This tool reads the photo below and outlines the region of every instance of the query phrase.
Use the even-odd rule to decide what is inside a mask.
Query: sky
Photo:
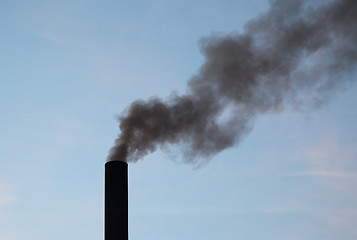
[[[133,101],[154,96],[165,98],[173,92],[184,93],[189,79],[198,72],[203,60],[199,45],[200,39],[215,34],[232,34],[242,32],[246,22],[267,10],[269,2],[264,0],[163,1],[159,0],[131,1],[90,0],[84,1],[20,0],[0,3],[0,64],[0,104],[1,108],[0,129],[0,239],[12,240],[73,239],[103,239],[103,212],[104,166],[110,149],[119,132],[117,118]],[[251,131],[238,145],[221,152],[199,166],[185,163],[179,148],[172,146],[157,151],[134,163],[129,163],[129,237],[134,240],[188,239],[309,240],[356,239],[357,205],[357,86],[352,82],[357,76],[350,74],[351,82],[333,96],[329,101],[314,111],[298,112],[286,109],[276,114],[267,114],[256,117]]]

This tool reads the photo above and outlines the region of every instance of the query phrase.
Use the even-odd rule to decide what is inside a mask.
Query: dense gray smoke
[[[266,13],[246,24],[243,33],[236,35],[212,36],[201,40],[201,50],[205,57],[205,61],[197,74],[189,80],[187,93],[181,96],[172,94],[167,100],[153,98],[146,101],[135,101],[120,117],[120,134],[107,160],[136,161],[145,155],[167,144],[178,144],[183,147],[185,161],[194,162],[211,156],[238,143],[251,129],[253,120],[261,114],[280,112],[284,109],[301,111],[314,109],[324,103],[337,91],[353,79],[347,77],[355,70],[357,59],[357,0],[345,0],[325,1],[325,5],[313,6],[313,1],[293,0],[274,0]]]

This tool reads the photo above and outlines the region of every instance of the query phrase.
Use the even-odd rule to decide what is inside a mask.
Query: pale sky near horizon
[[[67,1],[42,0],[28,1],[3,1],[0,6],[0,62],[1,150],[0,173],[0,239],[11,240],[103,239],[103,200],[104,166],[108,152],[119,131],[116,118],[132,101],[157,96],[165,98],[173,91],[184,93],[188,79],[197,72],[203,60],[199,47],[199,40],[212,34],[239,33],[246,22],[268,9],[267,0],[235,1],[202,0],[192,1],[115,1],[107,0]],[[199,168],[180,162],[180,153],[177,149],[156,151],[138,162],[129,164],[129,234],[131,240],[221,239],[268,240],[353,240],[357,239],[357,110],[357,87],[353,75],[349,86],[335,95],[331,101],[316,111],[304,113],[286,110],[281,113],[261,116],[256,119],[253,129],[239,145],[220,153]]]

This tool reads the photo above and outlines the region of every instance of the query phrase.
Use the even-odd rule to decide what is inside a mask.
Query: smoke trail
[[[354,71],[357,61],[357,0],[336,0],[317,7],[309,6],[307,1],[299,0],[276,0],[271,2],[269,11],[246,24],[243,34],[206,37],[201,42],[201,50],[205,57],[205,62],[201,67],[198,74],[188,81],[188,92],[183,96],[172,95],[166,100],[155,98],[144,101],[136,101],[119,117],[121,132],[107,160],[117,160],[136,161],[147,154],[166,144],[179,144],[184,147],[184,156],[186,161],[197,161],[202,158],[207,158],[238,143],[250,130],[254,119],[261,114],[278,112],[286,108],[297,110],[306,110],[315,108],[326,102],[334,93],[348,82],[347,74]]]

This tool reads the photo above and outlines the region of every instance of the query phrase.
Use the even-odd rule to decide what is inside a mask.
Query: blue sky
[[[103,195],[104,165],[109,150],[119,131],[116,118],[132,101],[152,96],[167,97],[173,90],[183,94],[188,79],[197,72],[203,60],[198,45],[200,38],[216,33],[239,33],[246,22],[267,9],[269,3],[264,0],[162,1],[158,0],[138,1],[23,1],[2,2],[0,9],[0,47],[1,79],[0,98],[1,114],[0,123],[2,159],[0,163],[0,239],[12,240],[73,239],[103,239]],[[237,146],[219,154],[198,169],[191,165],[180,163],[180,152],[176,149],[158,151],[129,166],[129,239],[172,239],[321,240],[338,239],[351,240],[357,238],[355,224],[357,220],[357,109],[357,86],[352,83],[317,111],[304,113],[286,110],[278,114],[262,116],[256,119],[252,132]]]

